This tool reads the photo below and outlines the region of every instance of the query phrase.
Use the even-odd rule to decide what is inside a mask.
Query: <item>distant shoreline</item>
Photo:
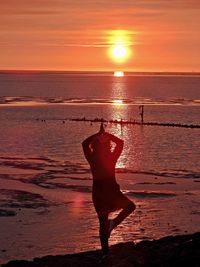
[[[37,74],[48,74],[75,75],[90,75],[109,76],[113,76],[114,71],[75,71],[65,70],[67,71],[61,70],[0,70],[0,74],[31,74],[29,73]],[[133,72],[127,71],[123,71],[125,72],[125,76],[200,76],[200,72],[154,72],[143,72],[137,71]]]

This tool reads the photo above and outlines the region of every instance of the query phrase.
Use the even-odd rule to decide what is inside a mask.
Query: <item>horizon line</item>
[[[106,71],[100,70],[58,70],[38,69],[3,69],[1,70],[0,68],[0,74],[11,73],[46,73],[46,74],[50,73],[63,74],[112,74],[117,70],[104,70]],[[122,71],[127,75],[135,74],[142,75],[146,75],[144,74],[151,75],[196,75],[200,75],[200,71]]]

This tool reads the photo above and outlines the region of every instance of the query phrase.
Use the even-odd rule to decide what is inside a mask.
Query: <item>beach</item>
[[[132,242],[120,243],[111,247],[108,255],[102,256],[101,251],[91,251],[68,255],[46,256],[42,258],[36,258],[32,261],[12,261],[2,266],[9,267],[31,267],[54,266],[60,267],[64,266],[79,267],[86,266],[90,267],[97,266],[110,266],[127,267],[125,266],[145,267],[149,266],[158,267],[162,266],[169,267],[175,266],[192,267],[198,267],[200,260],[199,252],[200,244],[200,232],[189,235],[170,236],[152,241],[143,241],[136,245]]]
[[[40,185],[27,183],[10,179],[3,179],[3,174],[1,174],[0,185],[1,207],[0,211],[1,217],[0,223],[1,233],[1,263],[5,263],[10,260],[16,259],[20,260],[25,259],[30,259],[47,255],[68,254],[92,250],[100,249],[98,234],[98,221],[91,200],[91,187],[92,183],[91,179],[80,179],[79,185],[75,185],[73,179],[77,176],[69,175],[71,177],[50,179],[43,180]],[[171,235],[176,235],[191,234],[199,231],[200,217],[199,207],[200,199],[200,185],[199,180],[193,179],[182,179],[170,177],[165,178],[151,175],[132,174],[132,184],[127,185],[127,174],[119,174],[117,177],[122,190],[128,197],[135,202],[137,208],[134,213],[129,217],[116,229],[113,232],[110,239],[110,245],[131,241],[137,243],[143,240],[152,240]],[[27,169],[20,169],[21,173],[28,173]]]
[[[84,157],[81,144],[84,139],[99,130],[100,122],[74,121],[68,120],[83,117],[93,120],[100,118],[107,120],[119,120],[119,123],[105,123],[106,130],[124,140],[124,148],[116,166],[116,177],[123,193],[136,203],[136,211],[112,232],[109,242],[110,246],[122,243],[122,247],[126,248],[126,242],[134,242],[139,247],[140,242],[156,240],[169,236],[189,235],[199,231],[200,219],[200,198],[199,129],[150,125],[120,124],[120,119],[140,122],[139,105],[144,105],[144,122],[199,125],[199,76],[129,76],[122,79],[106,76],[74,75],[53,73],[0,74],[0,121],[1,125],[0,142],[0,264],[13,260],[30,260],[48,255],[63,255],[79,253],[96,253],[100,248],[98,229],[98,220],[92,202],[92,178],[88,164]]]

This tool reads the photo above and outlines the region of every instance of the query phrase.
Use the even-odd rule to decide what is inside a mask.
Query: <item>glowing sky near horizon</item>
[[[200,71],[200,0],[176,0],[172,1],[164,0],[159,1],[155,0],[117,0],[113,1],[101,0],[96,1],[86,0],[28,0],[0,0],[0,69],[32,69],[67,70],[111,70],[120,69],[132,71]],[[118,33],[125,33],[123,41],[128,52],[127,60],[121,61],[112,60],[108,55],[108,51],[113,45],[110,37],[121,38],[114,33]]]

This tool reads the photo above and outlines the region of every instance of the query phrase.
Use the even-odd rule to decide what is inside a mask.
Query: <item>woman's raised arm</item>
[[[123,149],[124,141],[121,139],[111,134],[106,132],[105,134],[110,138],[110,140],[116,144],[116,146],[113,152],[113,155],[117,158],[119,157]]]
[[[85,157],[87,158],[85,159],[89,159],[91,154],[91,150],[89,146],[90,146],[90,145],[94,139],[96,137],[100,134],[99,132],[85,139],[82,143],[82,145]]]

